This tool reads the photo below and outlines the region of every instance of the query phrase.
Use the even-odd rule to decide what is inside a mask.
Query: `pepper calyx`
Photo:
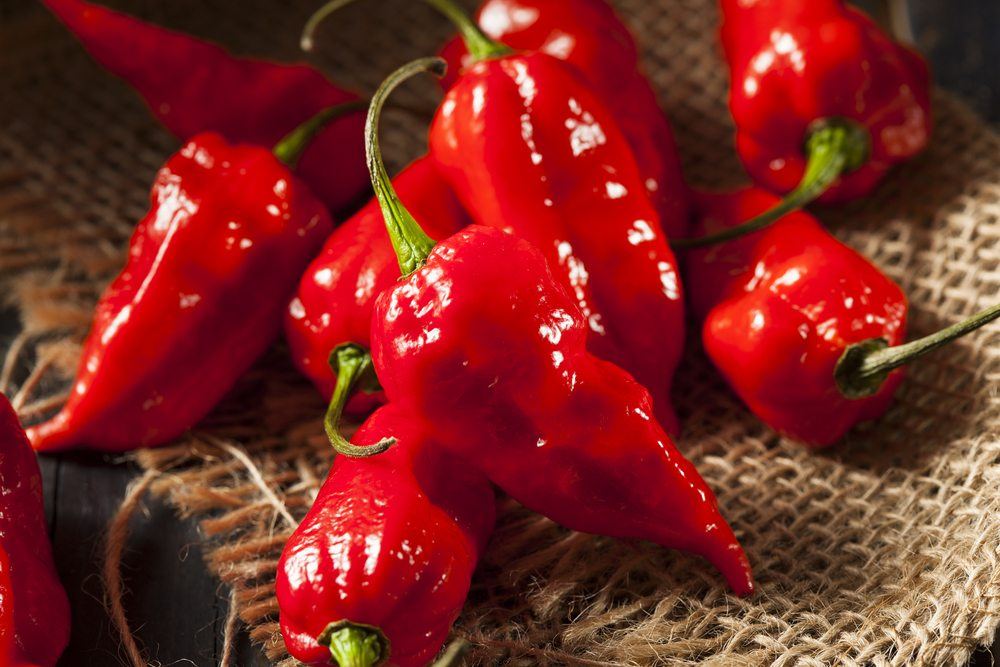
[[[866,373],[866,363],[874,352],[889,348],[888,340],[881,338],[865,340],[861,342],[849,345],[838,360],[834,372],[834,378],[838,389],[844,397],[851,399],[860,399],[876,394],[888,376],[888,371],[881,371],[874,373]]]
[[[822,195],[842,175],[861,167],[870,156],[871,142],[868,130],[854,120],[832,117],[815,120],[809,127],[803,146],[807,161],[804,173],[798,185],[773,207],[739,224],[714,234],[700,237],[672,240],[671,245],[676,249],[688,249],[713,245],[738,238],[767,227],[786,215],[804,207]]]
[[[359,99],[328,107],[320,111],[287,134],[273,147],[272,151],[276,158],[287,166],[292,169],[296,168],[299,160],[317,134],[331,121],[351,113],[364,111],[367,107],[368,101],[363,99]]]
[[[319,644],[329,648],[337,667],[377,667],[386,663],[390,654],[390,643],[381,630],[374,626],[343,620],[328,624],[316,640]]]
[[[882,339],[871,339],[849,346],[840,357],[834,371],[835,381],[842,394],[848,398],[863,398],[876,393],[891,371],[902,366],[1000,318],[1000,302],[959,322],[933,333],[900,345],[891,347]]]
[[[828,117],[815,120],[809,126],[803,148],[805,156],[811,161],[826,152],[836,152],[841,164],[838,175],[852,172],[863,166],[869,160],[872,145],[870,133],[865,127],[856,121],[841,117]],[[803,177],[803,183],[807,178]]]

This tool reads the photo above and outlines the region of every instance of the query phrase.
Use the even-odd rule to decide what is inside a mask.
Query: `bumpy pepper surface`
[[[750,594],[753,588],[749,562],[719,510],[716,499],[695,468],[677,450],[655,418],[650,394],[622,369],[587,352],[587,322],[569,291],[557,282],[544,255],[528,242],[496,228],[473,225],[435,245],[399,200],[381,162],[377,146],[378,111],[394,87],[416,72],[431,70],[442,74],[443,59],[426,59],[401,67],[374,94],[366,132],[366,147],[373,184],[405,279],[378,297],[372,319],[372,360],[391,405],[422,417],[433,426],[435,443],[476,467],[519,502],[572,529],[618,537],[644,539],[703,555],[719,569],[737,594]]]
[[[53,419],[27,431],[34,447],[44,452],[82,446],[113,451],[163,444],[191,427],[206,414],[277,337],[283,312],[302,272],[333,228],[325,207],[267,148],[230,144],[218,134],[208,133],[192,138],[159,172],[151,193],[151,209],[138,225],[130,242],[127,265],[100,298],[69,401]]]
[[[55,570],[44,517],[41,478],[36,458],[7,398],[0,393],[0,665],[7,667],[52,667],[68,643],[70,631],[70,612],[67,598]]]
[[[285,333],[296,367],[310,379],[328,400],[332,394],[336,379],[329,363],[330,352],[341,344],[352,342],[367,347],[373,306],[376,296],[399,279],[399,267],[388,237],[379,204],[375,199],[337,228],[304,274],[285,317]],[[402,200],[418,217],[429,221],[428,232],[435,239],[447,237],[468,224],[468,219],[454,195],[440,176],[431,160],[423,156],[399,173],[393,182]],[[380,395],[357,392],[350,403],[350,412],[365,412],[381,400]]]
[[[1000,317],[1000,304],[996,304],[962,321],[918,339],[903,343],[908,303],[899,287],[859,254],[839,242],[808,214],[794,211],[770,227],[719,246],[690,252],[685,264],[692,308],[703,321],[704,349],[728,382],[754,413],[777,430],[815,447],[832,444],[858,422],[878,417],[887,410],[902,379],[904,365]],[[777,198],[761,190],[747,189],[735,193],[699,196],[698,232],[716,234],[775,205]]]
[[[892,40],[868,17],[842,0],[722,0],[722,38],[732,78],[730,105],[737,129],[737,148],[744,165],[757,184],[778,193],[787,193],[812,182],[809,199],[822,193],[821,201],[842,201],[869,193],[893,165],[910,159],[926,146],[931,130],[928,66],[916,52]],[[812,152],[814,164],[806,169]]]
[[[436,245],[424,266],[378,298],[372,322],[372,356],[388,400],[434,423],[436,440],[481,469],[516,500],[571,529],[623,538],[645,539],[705,556],[722,572],[735,592],[746,595],[753,590],[749,565],[735,537],[718,510],[716,499],[695,468],[682,456],[654,417],[650,394],[624,371],[586,352],[587,324],[570,294],[556,282],[542,254],[529,243],[500,230],[474,225]]]
[[[283,637],[291,655],[306,664],[368,666],[377,664],[423,667],[438,653],[466,599],[473,570],[494,526],[495,501],[492,487],[483,476],[439,447],[427,434],[428,425],[389,404],[373,414],[354,437],[361,446],[374,444],[390,433],[398,440],[387,452],[364,460],[339,456],[310,511],[288,542],[279,561],[276,591]]]
[[[355,93],[336,86],[314,68],[303,64],[288,65],[234,56],[217,45],[180,32],[169,30],[83,0],[42,0],[69,29],[101,66],[130,84],[142,96],[154,116],[183,141],[203,132],[216,131],[231,142],[272,146],[293,129],[323,109],[359,99]],[[343,115],[328,125],[302,156],[295,170],[333,212],[342,213],[351,207],[369,186],[363,159],[363,113]]]
[[[559,281],[570,290],[588,323],[590,351],[623,367],[652,392],[657,416],[672,434],[680,429],[670,401],[671,380],[683,350],[684,306],[678,266],[644,186],[633,154],[612,114],[569,65],[544,53],[514,54],[478,33],[481,43],[470,52],[474,59],[446,94],[430,130],[431,155],[476,223],[512,232],[530,241],[544,253]],[[463,36],[479,30],[471,23],[464,25]]]
[[[894,371],[874,396],[851,401],[839,391],[834,378],[835,366],[849,344],[881,337],[894,346],[904,341],[908,303],[900,288],[861,255],[839,242],[808,214],[795,211],[768,228],[712,248],[692,250],[684,260],[692,309],[702,321],[705,351],[733,389],[756,415],[775,429],[811,446],[831,445],[857,423],[880,416],[888,408],[903,376],[901,370]],[[711,233],[729,227],[774,205],[778,198],[762,190],[746,189],[727,195],[700,195],[697,231]]]
[[[683,237],[689,233],[689,195],[684,182],[677,148],[668,119],[659,106],[654,92],[641,67],[637,46],[629,29],[606,0],[484,0],[477,14],[478,24],[488,36],[518,50],[543,52],[573,65],[614,115],[633,151],[649,196],[660,215],[661,226],[669,238]],[[455,38],[441,52],[449,62],[449,73],[444,80],[447,88],[459,77],[468,55],[461,38]]]

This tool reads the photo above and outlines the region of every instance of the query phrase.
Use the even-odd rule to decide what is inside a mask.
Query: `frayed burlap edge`
[[[879,423],[860,428],[830,452],[811,453],[774,435],[744,412],[693,348],[678,378],[678,405],[686,420],[682,447],[713,487],[755,566],[761,592],[750,601],[731,598],[705,563],[677,553],[565,531],[503,499],[499,526],[455,631],[475,644],[471,662],[522,664],[962,664],[975,646],[990,642],[1000,616],[1000,332],[995,325],[914,366],[894,408]],[[96,69],[48,17],[26,6],[3,32],[0,81],[10,100],[0,111],[0,294],[19,310],[23,330],[0,369],[0,389],[11,389],[24,419],[35,420],[60,402],[65,379],[72,374],[93,301],[118,266],[130,227],[143,212],[151,174],[177,144],[157,128],[131,93]],[[313,499],[331,460],[319,420],[323,407],[278,346],[199,428],[176,445],[137,454],[150,490],[202,526],[209,569],[230,586],[241,620],[273,661],[289,664],[277,630],[273,578],[280,547]],[[913,302],[912,335],[919,335],[986,307],[1000,290],[1000,138],[958,102],[938,94],[936,139],[925,155],[896,172],[870,200],[818,214],[903,286]],[[676,126],[687,174],[696,185],[722,187],[742,182],[724,103],[726,83],[714,43],[714,3],[710,0],[621,0],[620,6],[641,37],[646,63]],[[325,36],[339,42],[319,59],[339,77],[368,89],[399,61],[431,52],[448,28],[416,3],[387,0],[384,6],[349,12]],[[279,8],[259,0],[237,14],[227,4],[180,1],[136,6],[143,15],[254,52],[289,58],[307,8]],[[400,159],[421,150],[422,133],[415,122],[387,126],[386,151]],[[429,87],[415,84],[402,92],[419,104],[433,103]],[[358,27],[390,24],[391,33]]]

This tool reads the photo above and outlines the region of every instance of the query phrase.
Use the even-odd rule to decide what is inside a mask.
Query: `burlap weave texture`
[[[1000,328],[994,325],[914,366],[894,408],[877,424],[861,427],[830,452],[814,453],[778,437],[745,412],[694,348],[681,371],[676,395],[686,430],[679,444],[709,482],[755,566],[760,592],[748,601],[727,595],[716,573],[697,559],[654,547],[571,533],[503,499],[500,524],[456,630],[474,643],[476,664],[930,664],[962,664],[976,645],[991,641],[1000,612]],[[59,402],[99,291],[120,265],[131,226],[143,213],[154,170],[176,146],[127,88],[100,71],[54,21],[28,0],[10,0],[0,14],[0,296],[19,306],[24,329],[0,373],[0,386],[13,382],[24,417],[35,420]],[[242,618],[276,663],[288,658],[277,632],[273,579],[280,547],[311,502],[331,460],[319,422],[323,406],[278,347],[207,421],[179,444],[139,455],[142,466],[164,472],[153,487],[181,513],[201,521],[211,570],[235,589]],[[1000,291],[1000,137],[959,103],[938,93],[934,142],[925,155],[894,173],[872,199],[849,206],[816,211],[824,221],[900,283],[912,301],[911,336],[925,333],[990,305]],[[726,80],[715,42],[716,18],[713,0],[618,0],[644,48],[645,63],[672,117],[691,183],[710,188],[745,182],[732,150],[732,129],[725,105]],[[414,0],[368,0],[366,7],[347,10],[323,29],[318,60],[336,78],[369,91],[390,69],[412,57],[433,53],[449,30],[445,22]],[[175,0],[169,3],[117,3],[150,19],[222,41],[242,53],[295,58],[298,29],[314,3]],[[425,145],[424,121],[394,113],[385,120],[384,150],[398,165]],[[409,83],[398,99],[430,109],[437,94],[431,82]]]

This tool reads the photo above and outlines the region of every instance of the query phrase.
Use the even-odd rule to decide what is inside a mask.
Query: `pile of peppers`
[[[754,185],[729,193],[694,192],[685,185],[673,133],[641,66],[631,31],[605,0],[485,0],[472,19],[451,0],[423,0],[453,22],[459,33],[440,53],[400,67],[367,100],[331,82],[316,69],[233,56],[219,46],[83,0],[42,0],[99,64],[131,85],[182,143],[152,184],[149,212],[136,224],[124,268],[101,296],[68,402],[57,414],[23,433],[6,399],[0,402],[0,649],[8,664],[53,665],[68,637],[68,613],[45,536],[36,463],[30,453],[82,448],[119,452],[169,443],[200,422],[283,332],[292,362],[328,401],[325,433],[338,455],[310,510],[283,549],[276,584],[282,634],[291,656],[313,666],[427,665],[451,634],[494,526],[496,489],[569,529],[656,544],[702,556],[718,570],[735,596],[753,595],[752,566],[708,485],[672,442],[683,431],[671,398],[672,377],[684,351],[687,318],[699,322],[705,354],[749,410],[776,431],[809,447],[832,446],[857,424],[887,412],[907,363],[1000,316],[1000,303],[930,336],[906,342],[906,294],[864,257],[836,240],[804,207],[865,197],[895,165],[914,158],[931,140],[930,82],[925,61],[842,0],[720,0],[738,152]],[[377,142],[380,113],[394,88],[420,71],[438,75],[445,93],[427,132],[428,152],[390,179]],[[334,0],[315,12],[302,43],[313,44],[317,25],[351,0]],[[350,442],[340,432],[345,414],[364,421]],[[357,209],[369,182],[375,197]]]

